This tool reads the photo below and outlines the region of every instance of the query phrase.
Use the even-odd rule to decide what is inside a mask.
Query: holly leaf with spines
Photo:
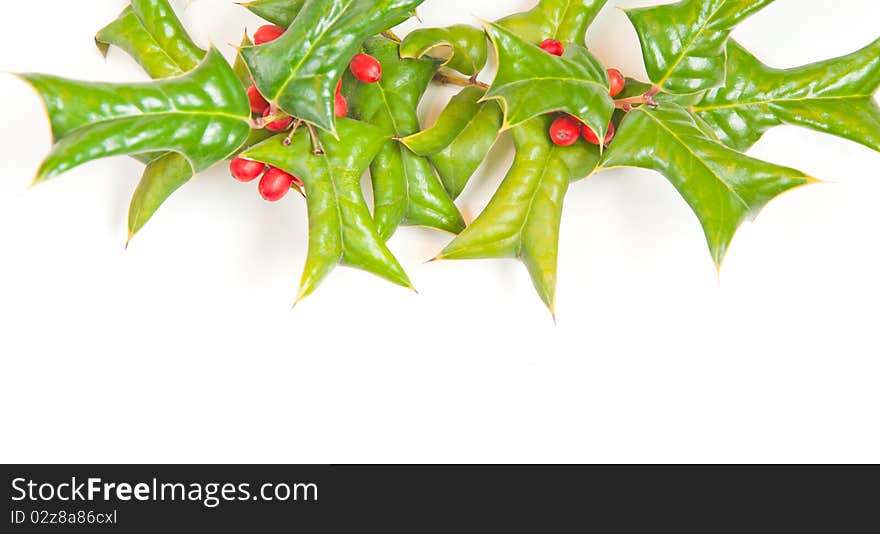
[[[447,67],[469,77],[475,77],[482,71],[486,64],[488,57],[488,43],[485,32],[480,29],[464,24],[460,24],[444,28],[428,28],[415,30],[406,36],[400,44],[400,58],[420,59],[426,56],[442,62],[442,66]]]
[[[181,75],[195,66],[193,57],[197,49],[203,56],[207,53],[197,48],[186,32],[167,0],[135,0],[117,19],[100,31],[96,37],[96,42],[105,55],[110,46],[117,46],[128,53],[155,79]],[[194,175],[192,167],[185,157],[175,152],[161,153],[133,154],[132,156],[146,164],[145,170],[131,200],[128,218],[128,237],[129,241],[143,228],[173,193],[191,180]],[[232,69],[244,88],[251,86],[250,75],[239,55]],[[274,134],[264,129],[252,129],[243,147],[248,147],[263,141]],[[241,46],[253,44],[245,34]]]
[[[721,85],[724,80],[727,42],[732,31],[741,22],[773,2],[775,0],[683,0],[676,3],[644,8],[628,9],[624,11],[634,26],[639,37],[646,67],[651,82],[666,93],[685,94],[695,93]]]
[[[301,127],[292,138],[292,145],[286,146],[284,141],[286,134],[280,134],[244,152],[242,157],[275,166],[302,179],[308,194],[307,199],[309,219],[309,252],[299,294],[298,301],[313,293],[335,267],[341,264],[366,270],[403,287],[412,288],[410,280],[381,237],[364,200],[360,182],[363,173],[389,139],[388,135],[379,128],[351,119],[340,119],[338,125],[338,139],[326,133],[317,133],[325,154],[317,155],[312,152],[312,141],[307,130]]]
[[[631,97],[635,110],[613,112],[619,135],[602,157],[598,148],[580,141],[568,149],[553,145],[546,131],[554,115],[534,116],[525,90],[510,99],[523,122],[512,122],[510,102],[477,86],[466,88],[451,102],[434,127],[407,135],[400,141],[436,166],[446,189],[459,193],[497,136],[498,125],[511,128],[517,148],[516,162],[487,210],[440,257],[518,257],[526,263],[543,300],[553,308],[559,220],[566,185],[601,168],[630,165],[664,173],[693,208],[703,226],[715,262],[720,264],[738,226],[779,194],[814,180],[799,171],[756,160],[740,154],[772,127],[782,124],[800,125],[847,138],[877,150],[880,145],[880,109],[871,97],[879,84],[877,43],[846,57],[792,69],[776,70],[764,65],[728,37],[737,24],[773,0],[684,0],[675,4],[628,11],[641,40],[652,87],[630,81],[621,98]],[[37,180],[42,180],[94,158],[127,153],[149,164],[132,204],[132,221],[147,219],[172,191],[191,177],[199,161],[206,165],[220,153],[217,130],[206,146],[189,142],[194,123],[210,121],[234,138],[250,113],[227,113],[215,102],[180,124],[147,124],[158,117],[192,110],[162,109],[163,103],[128,84],[96,84],[92,95],[81,82],[25,74],[47,102],[56,143]],[[377,129],[345,119],[339,129],[341,140],[319,131],[318,139],[335,157],[311,155],[308,129],[300,128],[291,147],[283,147],[283,134],[261,144],[276,151],[278,166],[310,180],[310,254],[301,294],[305,297],[340,262],[362,267],[409,288],[405,273],[385,246],[366,208],[357,177],[384,147],[397,146],[401,154],[411,153],[390,137],[405,128]],[[118,19],[100,31],[96,41],[104,54],[113,43],[132,54],[152,76],[190,78],[210,61],[216,50],[191,74],[204,55],[185,33],[166,0],[134,0]],[[541,0],[532,11],[503,19],[497,24],[533,45],[551,37],[563,41],[569,51],[564,60],[591,58],[582,45],[589,22],[604,5],[604,1]],[[329,31],[345,17],[344,11],[392,4],[378,0],[257,0],[246,6],[278,25],[315,30],[301,21],[303,13],[336,10],[338,15],[312,19]],[[468,46],[432,46],[426,30],[411,37],[412,48],[452,68]],[[518,69],[525,86],[533,80],[532,101],[546,98],[545,83],[527,54],[505,63]],[[340,44],[310,41],[302,62],[324,60],[323,52]],[[244,87],[250,84],[250,68],[240,61],[231,70]],[[247,139],[229,152],[227,158],[269,133],[248,129]],[[331,100],[320,81],[305,89],[324,105]],[[191,104],[195,87],[163,95],[176,104],[181,99]],[[354,48],[370,35],[338,37]],[[356,142],[345,142],[348,128],[362,128]],[[457,64],[465,75],[483,61]],[[304,65],[265,62],[284,71]],[[198,84],[201,90],[216,96],[216,87]],[[105,85],[119,89],[109,99]],[[561,105],[551,110],[577,115]],[[349,58],[336,65],[341,76]],[[572,89],[575,99],[583,99],[583,91]],[[379,25],[382,18],[358,20]],[[96,107],[98,100],[109,100],[108,107]],[[247,101],[242,88],[237,89],[242,104]],[[242,50],[264,49],[244,43]],[[605,68],[589,59],[581,64]],[[357,144],[373,134],[382,137]],[[226,124],[229,114],[240,120]],[[309,40],[308,31],[296,34]],[[400,22],[412,13],[400,13]]]
[[[553,313],[555,305],[559,233],[564,197],[575,175],[569,166],[570,162],[592,161],[594,166],[599,162],[598,151],[582,142],[565,148],[553,144],[547,133],[553,117],[539,117],[528,121],[512,131],[516,149],[516,159],[498,190],[482,214],[460,235],[442,251],[436,260],[490,259],[515,258],[521,260],[527,267],[540,297]]]
[[[365,40],[406,20],[424,0],[306,0],[298,14],[284,34],[276,40],[259,46],[245,47],[240,51],[250,70],[256,86],[267,99],[289,115],[303,120],[335,134],[335,92],[337,84]]]
[[[207,54],[192,41],[167,0],[133,0],[119,17],[99,31],[95,38],[98,47],[104,56],[113,45],[127,52],[153,78],[163,78],[179,76],[197,67]],[[140,231],[169,197],[192,178],[194,174],[191,165],[181,154],[173,153],[135,154],[132,156],[148,165],[130,203],[128,227],[129,241]]]
[[[487,90],[473,85],[464,89],[452,98],[433,126],[420,132],[404,138],[401,142],[418,155],[427,157],[436,168],[445,189],[452,199],[457,199],[464,190],[470,179],[482,163],[497,140],[503,123],[503,113],[496,101],[483,101]]]
[[[152,78],[164,78],[181,75],[197,67],[205,57],[206,51],[198,47],[189,36],[167,0],[132,0],[118,18],[100,30],[95,37],[95,41],[102,54],[106,55],[111,45],[119,47],[137,61]]]
[[[538,44],[547,39],[559,40],[565,45],[571,44],[584,45],[586,32],[589,26],[607,2],[607,0],[541,0],[535,8],[530,11],[516,14],[502,19],[496,22],[501,26],[511,31],[532,44]]]
[[[609,94],[609,81],[605,67],[582,46],[570,44],[562,57],[554,56],[525,41],[510,31],[496,24],[488,24],[487,30],[498,54],[498,73],[485,98],[498,100],[505,112],[504,131],[540,115],[557,111],[562,111],[578,118],[603,139],[615,105]]]
[[[600,162],[599,148],[582,142],[563,148],[552,143],[548,133],[550,125],[556,115],[547,115],[547,111],[572,110],[563,105],[554,105],[513,126],[511,130],[516,148],[515,160],[505,179],[487,207],[475,221],[439,255],[437,259],[468,259],[517,258],[526,265],[539,296],[553,313],[555,308],[559,229],[564,197],[570,183],[591,174]],[[508,78],[544,77],[544,72],[527,72],[533,64],[540,70],[556,71],[555,67],[546,70],[546,58],[554,58],[534,45],[548,38],[556,38],[567,44],[567,57],[580,57],[590,71],[590,77],[601,81],[601,117],[590,126],[604,133],[615,104],[608,94],[608,80],[604,69],[586,50],[574,43],[583,43],[588,26],[605,2],[576,2],[544,0],[533,11],[503,19],[498,26],[488,26],[487,31],[501,34],[509,53],[502,54],[500,44],[493,39],[499,58],[499,78],[505,65],[518,72]],[[433,150],[442,145],[441,138],[452,134],[463,121],[458,112],[450,114],[450,128],[438,121],[437,130],[414,142],[423,151]],[[473,110],[469,101],[477,89],[472,89],[459,100],[463,115]],[[538,82],[531,86],[533,99],[543,99],[546,95]],[[575,82],[569,89],[574,93],[580,89]]]
[[[246,8],[258,16],[276,25],[284,27],[289,27],[293,22],[307,0],[257,0],[239,4]]]
[[[19,76],[36,90],[44,102],[51,122],[54,145],[38,172],[35,182],[43,181],[90,161],[104,157],[172,151],[181,154],[188,162],[194,172],[201,172],[235,152],[246,140],[250,132],[250,109],[247,97],[231,67],[216,49],[212,49],[197,68],[184,76],[146,83],[118,84],[85,82],[38,74],[23,74]]]
[[[638,167],[656,171],[665,176],[676,188],[695,212],[703,227],[713,260],[720,267],[735,233],[744,221],[756,215],[770,201],[786,191],[815,182],[815,179],[799,171],[752,158],[733,150],[707,135],[688,110],[670,102],[664,102],[659,108],[642,106],[628,113],[621,126],[620,131],[608,150],[602,163],[602,169],[624,166]]]
[[[723,86],[709,90],[693,108],[694,112],[708,123],[716,134],[726,145],[744,152],[760,139],[767,130],[780,125],[797,125],[849,139],[880,152],[880,108],[873,97],[880,86],[880,38],[861,50],[846,56],[790,69],[775,69],[764,64],[734,40],[730,41],[727,48],[726,82]]]
[[[522,39],[538,44],[549,38],[553,38],[562,42],[564,46],[571,44],[580,45],[585,42],[588,29],[606,3],[606,0],[540,0],[535,8],[530,11],[515,14],[497,21],[498,24],[508,29]],[[589,146],[587,150],[563,150],[560,154],[566,161],[573,174],[573,180],[579,180],[586,177],[596,169],[600,156],[599,147]]]
[[[387,241],[401,224],[435,228],[456,234],[464,228],[465,224],[457,208],[444,189],[429,161],[413,153],[396,139],[413,134],[420,128],[417,112],[419,103],[436,71],[437,65],[432,59],[401,59],[397,42],[380,36],[366,40],[362,50],[377,59],[382,64],[383,74],[379,82],[371,84],[361,83],[348,73],[344,80],[344,92],[349,95],[349,107],[351,116],[378,127],[390,137],[372,162],[371,169],[375,201],[374,217],[381,236]]]

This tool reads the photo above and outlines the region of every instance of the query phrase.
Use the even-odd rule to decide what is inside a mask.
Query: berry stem
[[[467,87],[476,86],[485,89],[489,89],[489,85],[479,81],[475,77],[467,78],[462,76],[447,68],[441,68],[438,73],[434,77],[434,81],[441,84],[448,85],[453,85],[461,87]]]
[[[299,128],[303,122],[301,119],[296,119],[293,124],[292,128],[288,136],[283,140],[283,145],[287,147],[291,146],[293,138]]]
[[[658,102],[653,98],[660,93],[660,89],[657,87],[653,87],[652,89],[642,95],[621,99],[615,100],[615,106],[617,109],[621,109],[627,112],[631,111],[636,105],[647,105],[653,107],[659,106]]]
[[[312,142],[313,148],[313,153],[316,155],[324,155],[324,151],[317,136],[317,133],[314,126],[309,123],[305,123],[309,131]]]

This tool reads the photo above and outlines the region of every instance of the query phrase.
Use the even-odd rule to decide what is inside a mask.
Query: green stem
[[[615,100],[615,106],[617,109],[621,109],[628,112],[632,110],[635,106],[644,105],[655,107],[659,105],[654,98],[656,96],[660,93],[660,89],[657,87],[653,87],[652,89],[642,95],[621,99]]]
[[[441,68],[434,77],[434,81],[446,85],[454,85],[462,87],[467,87],[476,86],[485,89],[489,89],[489,85],[479,81],[475,77],[467,78],[458,74],[450,69],[445,68]]]

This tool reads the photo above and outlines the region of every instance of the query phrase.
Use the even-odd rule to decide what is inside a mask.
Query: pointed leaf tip
[[[769,129],[783,125],[800,126],[851,140],[880,152],[880,108],[872,97],[880,83],[880,39],[856,52],[842,57],[788,69],[778,69],[767,66],[736,41],[732,40],[727,45],[727,66],[724,84],[707,92],[693,107],[694,111],[708,126],[723,143],[739,151],[745,151],[755,144]]]
[[[720,85],[724,80],[724,68],[726,60],[725,47],[731,33],[736,26],[775,0],[682,0],[675,3],[625,10],[626,14],[637,31],[650,80],[669,94],[694,94]]]
[[[654,170],[662,174],[672,183],[694,211],[703,228],[716,267],[721,265],[732,241],[741,224],[758,213],[772,200],[785,192],[810,183],[812,178],[797,170],[758,160],[728,148],[706,133],[692,115],[685,109],[671,102],[665,102],[660,108],[641,107],[627,114],[614,141],[606,153],[603,166],[631,166]]]

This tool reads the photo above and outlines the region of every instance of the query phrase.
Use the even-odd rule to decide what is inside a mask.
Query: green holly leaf
[[[505,111],[504,128],[512,128],[517,153],[514,163],[498,191],[482,214],[439,255],[438,259],[518,258],[526,265],[541,299],[553,313],[555,305],[559,229],[563,202],[569,183],[592,173],[600,162],[599,148],[580,142],[567,148],[552,144],[548,132],[554,116],[546,113],[560,110],[579,117],[603,135],[614,109],[605,68],[582,47],[574,43],[583,43],[588,26],[605,2],[576,2],[542,1],[533,12],[512,16],[486,28],[499,56],[499,74],[484,100],[499,100]],[[437,121],[436,130],[405,141],[425,152],[436,150],[449,137],[455,135],[466,113],[472,113],[476,88],[462,94],[449,116]],[[565,57],[558,59],[533,45],[548,38],[556,38],[568,44]],[[462,183],[450,182],[452,191],[463,187]]]
[[[436,169],[447,192],[453,200],[460,196],[470,179],[482,163],[497,140],[503,123],[503,112],[495,101],[483,101],[487,90],[475,86],[463,89],[458,95],[454,96],[431,128],[402,139],[403,144],[420,156],[427,156]]]
[[[153,154],[147,154],[144,161],[147,165],[130,203],[128,222],[128,242],[140,232],[172,194],[190,181],[195,174],[187,158],[175,152],[171,152],[157,155]],[[265,129],[252,129],[244,144],[238,150],[239,152],[266,140],[275,134]]]
[[[283,36],[274,41],[259,46],[245,47],[241,52],[261,93],[270,101],[290,115],[304,120],[332,133],[335,129],[334,107],[336,86],[363,42],[368,38],[398,24],[407,18],[423,0],[308,0]]]
[[[655,109],[645,106],[637,108],[627,115],[616,138],[607,152],[602,167],[630,166],[654,170],[664,175],[675,186],[697,215],[704,229],[712,256],[716,264],[720,267],[734,234],[743,222],[756,215],[770,200],[789,190],[816,181],[799,171],[751,158],[729,148],[707,135],[686,109],[666,101],[661,107]]]
[[[518,35],[523,39],[533,44],[538,44],[547,39],[555,39],[560,41],[565,45],[571,44],[584,45],[586,32],[589,26],[607,2],[607,0],[541,0],[535,8],[530,11],[513,15],[499,20],[498,24]]]
[[[233,64],[233,70],[244,88],[249,88],[252,84],[250,73],[244,60],[240,53],[238,53]],[[254,44],[246,32],[239,46],[239,50],[240,50],[248,46],[252,46]]]
[[[283,144],[284,134],[272,138],[246,151],[242,156],[280,168],[301,178],[306,186],[309,217],[309,253],[299,295],[300,300],[310,295],[336,266],[342,264],[366,270],[401,286],[412,288],[410,281],[403,269],[386,246],[373,221],[362,194],[360,180],[369,165],[389,139],[388,135],[380,129],[359,121],[340,118],[337,131],[339,139],[327,134],[318,134],[325,155],[315,155],[311,150],[312,142],[306,129],[302,128],[293,136],[291,147]]]
[[[725,144],[740,151],[746,150],[759,140],[767,130],[779,125],[797,125],[849,139],[880,152],[880,107],[872,97],[880,85],[880,38],[860,51],[843,57],[791,69],[776,69],[766,66],[732,39],[729,43],[726,80],[724,86],[709,91],[693,108],[697,115],[706,121]]]
[[[133,0],[117,19],[99,31],[95,38],[97,46],[105,56],[111,46],[117,46],[133,57],[152,78],[163,78],[180,75],[197,67],[207,53],[199,48],[190,38],[167,0]]]
[[[257,0],[240,4],[258,16],[274,24],[284,27],[289,27],[293,22],[307,0]]]
[[[212,49],[202,64],[186,75],[154,82],[133,84],[116,84],[84,82],[37,74],[21,75],[40,95],[49,114],[55,144],[40,168],[36,182],[46,180],[87,162],[103,157],[173,151],[185,157],[194,172],[200,172],[231,155],[245,142],[250,132],[250,110],[248,100],[232,69],[219,52]]]
[[[523,39],[534,44],[539,44],[547,39],[558,39],[568,48],[568,44],[582,45],[586,39],[586,34],[590,25],[607,2],[603,0],[540,0],[535,8],[530,11],[517,14],[499,20],[498,24],[508,29]],[[581,151],[573,150],[562,151],[561,155],[570,164],[575,180],[586,177],[594,171],[600,156],[598,147],[591,147],[581,156]]]
[[[175,191],[190,181],[194,175],[193,170],[188,160],[178,153],[170,152],[153,159],[148,164],[144,172],[130,204],[128,217],[129,241],[141,230],[157,211]]]
[[[207,53],[195,45],[183,27],[167,0],[133,0],[117,19],[98,32],[95,39],[100,50],[105,56],[110,46],[117,46],[134,58],[152,78],[164,78],[181,75],[197,67]],[[178,189],[190,180],[194,174],[191,166],[184,156],[173,153],[132,154],[147,166],[131,201],[129,212],[129,241],[139,232],[168,198]]]
[[[484,31],[468,25],[455,25],[445,28],[432,28],[415,30],[405,37],[400,46],[400,58],[420,59],[427,56],[441,62],[443,66],[448,67],[465,75],[471,77],[477,76],[485,67],[488,57],[488,45],[486,36]]]
[[[592,149],[584,142],[565,148],[554,145],[547,134],[553,117],[538,117],[519,126],[513,132],[517,153],[513,165],[495,195],[481,215],[436,258],[452,260],[502,258],[517,258],[524,262],[530,273],[539,295],[552,312],[555,306],[559,231],[564,197],[570,182],[575,178],[569,163],[578,161],[579,173],[585,161],[592,161],[594,168],[598,161],[598,150]]]
[[[499,66],[496,78],[485,99],[497,99],[505,110],[505,123],[503,129],[511,128],[537,116],[556,111],[563,111],[580,119],[603,139],[615,105],[609,94],[609,80],[604,67],[583,47],[572,44],[568,46],[563,57],[551,55],[534,45],[527,43],[510,31],[496,24],[491,24],[486,28],[497,50]]]
[[[733,29],[741,22],[775,0],[683,0],[676,3],[652,7],[624,10],[637,31],[650,80],[665,92],[676,94],[690,94],[715,87],[724,82],[725,53],[726,44]]]
[[[444,189],[429,161],[413,153],[396,139],[415,133],[420,127],[417,113],[418,105],[436,71],[435,61],[428,59],[401,59],[395,42],[381,36],[369,39],[364,44],[363,51],[373,56],[382,64],[383,76],[379,83],[367,84],[358,81],[350,74],[345,77],[344,89],[349,98],[350,115],[380,128],[389,138],[371,165],[375,204],[374,216],[381,236],[387,241],[401,224],[435,228],[456,234],[464,228],[464,222],[457,208]]]

